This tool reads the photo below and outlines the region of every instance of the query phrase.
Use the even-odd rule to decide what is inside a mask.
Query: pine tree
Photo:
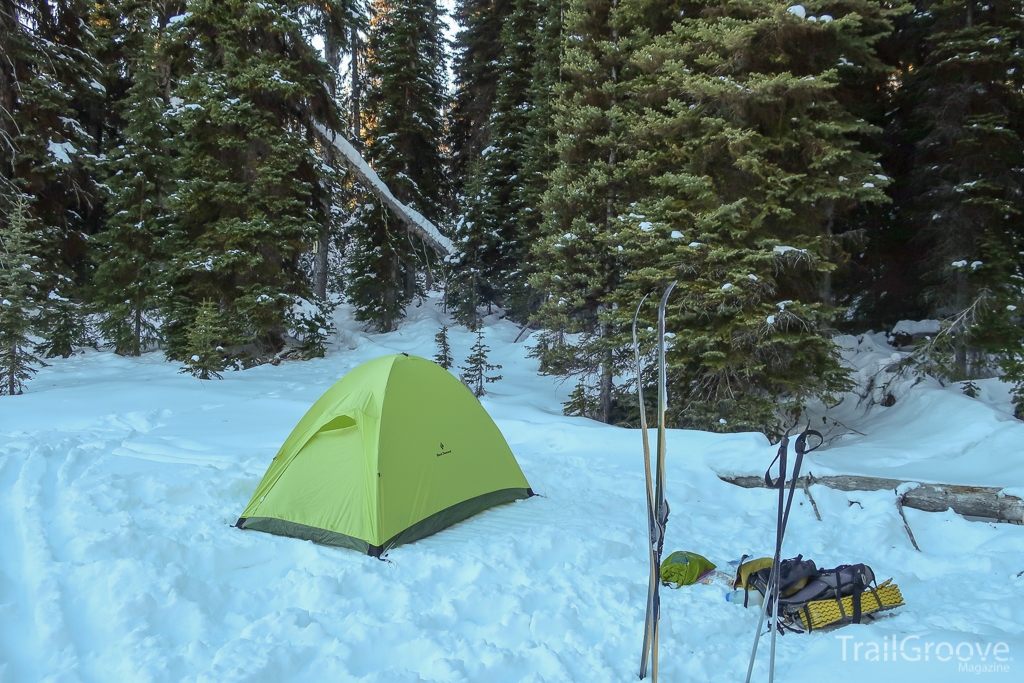
[[[531,258],[536,269],[530,284],[547,297],[533,319],[547,329],[537,350],[543,372],[584,377],[595,377],[596,397],[598,420],[612,421],[612,396],[616,362],[612,328],[607,315],[612,295],[622,278],[620,258],[614,243],[615,218],[632,197],[622,182],[621,173],[624,156],[622,118],[628,92],[623,89],[622,71],[626,57],[623,42],[630,28],[621,22],[618,1],[571,0],[564,15],[565,47],[560,65],[563,81],[554,109],[553,123],[557,134],[558,164],[548,177],[548,188],[540,208],[544,217],[541,237],[535,242]],[[579,334],[578,342],[565,344],[565,334]]]
[[[183,20],[175,23],[175,48],[189,52],[193,67],[175,90],[176,124],[182,127],[179,173],[182,180],[175,195],[167,245],[169,260],[165,332],[169,357],[182,358],[198,302],[209,299],[218,305],[226,331],[224,342],[228,356],[248,365],[281,349],[287,327],[287,312],[296,296],[305,297],[310,289],[298,257],[317,237],[327,204],[321,196],[320,164],[303,130],[314,112],[331,112],[325,64],[306,39],[302,17],[308,4],[297,0],[272,5],[248,0],[196,0]]]
[[[472,390],[475,396],[479,398],[486,393],[484,385],[498,381],[502,379],[502,375],[488,375],[487,373],[501,369],[502,365],[495,365],[488,363],[488,356],[490,349],[484,342],[483,329],[476,329],[476,340],[466,360],[466,365],[459,367],[462,372],[460,377],[464,384]]]
[[[13,198],[6,210],[6,215],[0,214],[0,394],[16,395],[22,393],[24,384],[37,370],[32,366],[40,362],[29,350],[32,343],[29,335],[34,331],[34,312],[39,304],[39,293],[42,279],[37,270],[39,258],[32,255],[29,242],[28,217],[29,210],[27,198],[19,193],[13,193]]]
[[[404,315],[405,308],[419,290],[415,265],[415,253],[406,238],[404,229],[382,204],[371,202],[368,193],[360,193],[361,200],[350,218],[354,224],[347,250],[348,279],[345,286],[346,297],[355,305],[354,317],[380,332],[388,332],[394,330]]]
[[[359,149],[362,125],[361,108],[363,45],[367,22],[366,3],[362,0],[333,0],[317,7],[319,11],[312,16],[312,28],[323,41],[325,60],[331,69],[326,84],[331,97],[348,116],[339,111],[338,133],[347,136]],[[323,174],[320,181],[326,221],[320,225],[319,233],[310,253],[303,258],[312,283],[312,296],[321,307],[333,294],[340,294],[339,280],[347,219],[350,213],[344,210],[354,202],[351,174],[344,174],[344,164],[333,145],[322,144],[319,151],[323,161]],[[348,60],[348,74],[341,73],[344,55]]]
[[[507,305],[515,319],[522,318],[526,319],[536,314],[543,295],[530,283],[538,270],[531,254],[542,235],[543,213],[541,209],[544,195],[549,190],[549,180],[558,160],[555,108],[557,93],[561,80],[562,35],[565,0],[537,0],[537,24],[530,41],[533,47],[533,61],[527,95],[528,103],[522,167],[515,201],[520,208],[514,219],[520,234],[519,241],[526,245],[525,255],[519,259],[517,266],[523,270],[518,277],[527,285],[512,292]]]
[[[39,323],[42,340],[38,350],[49,357],[70,355],[74,346],[88,341],[81,306],[80,285],[86,274],[86,236],[94,231],[98,210],[95,180],[96,142],[91,133],[103,87],[98,83],[99,65],[93,57],[93,36],[89,30],[90,6],[82,0],[70,0],[58,3],[33,1],[0,4],[0,134],[0,183],[28,197],[28,224],[35,254],[40,257],[39,272],[49,296],[42,298]]]
[[[904,142],[913,146],[913,165],[909,177],[909,197],[900,208],[917,229],[928,250],[925,266],[925,297],[931,315],[949,319],[939,344],[930,345],[934,369],[955,380],[984,376],[998,363],[1009,381],[1024,381],[1015,359],[1024,352],[1024,330],[1019,311],[1024,304],[1023,230],[1020,223],[1024,210],[1024,56],[1024,9],[1019,2],[959,2],[939,0],[919,3],[918,21],[925,26],[919,66],[907,74],[897,102],[905,111]]]
[[[216,304],[210,300],[205,300],[199,305],[195,320],[188,328],[184,364],[180,372],[189,373],[202,380],[223,379],[219,373],[227,367],[224,351],[223,343],[226,338],[226,331]]]
[[[335,330],[330,318],[334,307],[326,300],[314,298],[312,302],[298,298],[289,313],[289,327],[295,337],[299,340],[298,353],[299,357],[305,359],[325,357],[329,335]]]
[[[594,419],[596,416],[597,405],[592,392],[586,385],[585,380],[582,376],[567,401],[563,403],[563,413],[568,416],[584,417]]]
[[[128,35],[121,42],[137,46],[131,51],[124,47],[122,56],[133,80],[121,100],[116,103],[124,126],[113,139],[108,155],[106,186],[110,189],[106,230],[95,238],[97,268],[93,277],[94,289],[93,300],[101,315],[100,330],[118,355],[137,356],[158,338],[155,322],[160,304],[160,264],[167,259],[162,249],[168,215],[167,198],[172,192],[174,179],[173,134],[165,118],[167,103],[163,97],[166,86],[160,77],[167,60],[157,47],[165,37],[151,6],[142,3],[120,23]]]
[[[461,28],[455,39],[455,56],[453,61],[454,91],[450,117],[451,178],[456,191],[461,193],[473,162],[487,146],[490,135],[490,121],[501,71],[499,64],[503,50],[503,27],[515,4],[514,0],[458,0],[453,16]]]
[[[893,28],[872,46],[887,69],[855,69],[849,58],[842,71],[843,83],[835,95],[848,112],[882,130],[882,134],[859,138],[862,148],[878,155],[884,174],[893,181],[884,189],[893,202],[866,204],[848,215],[836,215],[836,234],[858,232],[863,236],[855,243],[847,243],[848,260],[833,273],[836,283],[835,302],[847,309],[837,322],[838,329],[848,332],[859,332],[866,329],[890,329],[901,319],[921,320],[929,316],[919,293],[922,276],[920,264],[923,245],[916,238],[916,228],[904,213],[907,198],[914,192],[908,181],[912,147],[902,136],[909,108],[903,98],[905,78],[920,66],[923,26],[910,1],[896,6],[888,18]]]
[[[452,368],[454,361],[448,337],[448,327],[443,325],[434,338],[438,350],[433,361],[448,371]]]
[[[829,334],[836,312],[827,277],[844,259],[845,237],[836,233],[837,220],[866,204],[886,201],[882,190],[889,181],[860,140],[878,132],[846,109],[840,101],[849,69],[854,82],[861,71],[885,69],[873,51],[873,43],[890,28],[887,18],[893,11],[871,0],[815,7],[821,18],[800,7],[781,4],[742,5],[713,1],[684,6],[682,18],[631,56],[637,71],[629,87],[648,107],[627,122],[636,154],[625,163],[643,198],[616,219],[628,280],[616,293],[615,323],[624,331],[644,292],[661,290],[670,279],[679,281],[670,316],[670,409],[676,425],[720,431],[757,430],[774,436],[780,420],[797,416],[811,397],[828,397],[849,386]],[[641,2],[626,6],[634,16],[643,16],[651,5]],[[653,325],[653,303],[640,317]]]
[[[531,107],[530,86],[535,57],[532,40],[540,15],[540,9],[534,0],[517,0],[501,34],[502,54],[499,62],[497,87],[489,124],[489,144],[471,165],[463,195],[459,198],[462,211],[455,235],[460,252],[451,259],[453,273],[449,293],[449,302],[457,319],[467,325],[479,324],[479,307],[494,303],[515,309],[510,313],[514,319],[526,320],[527,284],[524,269],[533,236],[518,221],[525,208],[522,189],[524,184]]]
[[[441,109],[444,102],[444,57],[440,10],[434,0],[422,0],[394,5],[382,0],[374,4],[366,61],[366,152],[371,164],[399,201],[411,206],[433,222],[440,218],[445,192],[443,162],[438,142],[442,139]],[[423,290],[417,271],[417,248],[397,218],[368,194],[353,217],[352,240],[350,247],[350,279],[346,294],[356,309],[356,318],[385,333],[394,329],[411,299]]]

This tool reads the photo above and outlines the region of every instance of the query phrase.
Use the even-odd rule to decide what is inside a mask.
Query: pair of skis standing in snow
[[[665,497],[665,485],[664,468],[666,436],[665,416],[667,399],[665,352],[665,316],[667,301],[677,282],[673,281],[662,296],[658,310],[658,400],[657,437],[654,474],[652,483],[652,462],[643,390],[642,366],[637,327],[640,310],[648,295],[643,297],[634,316],[632,328],[632,337],[637,373],[637,386],[646,478],[646,492],[651,570],[646,612],[641,664],[639,675],[641,679],[646,678],[649,660],[652,664],[652,680],[656,683],[658,675],[658,632],[660,616],[660,566],[664,543],[664,536],[669,514],[669,507]]]
[[[651,565],[639,678],[646,678],[649,662],[651,666],[652,681],[658,682],[658,644],[660,613],[660,567],[664,544],[664,537],[670,510],[665,497],[665,475],[666,425],[667,385],[665,354],[665,324],[667,301],[676,284],[674,280],[662,295],[658,309],[658,337],[657,342],[658,364],[657,439],[653,474],[643,387],[641,355],[637,332],[640,310],[649,295],[643,297],[633,318],[632,337],[637,376],[637,386],[645,468],[649,548]],[[776,634],[780,628],[779,612],[778,569],[781,564],[781,548],[803,457],[807,451],[806,440],[809,435],[821,436],[818,432],[808,429],[797,437],[795,445],[796,457],[788,498],[785,494],[789,429],[782,439],[776,459],[781,467],[777,482],[771,482],[767,473],[766,480],[770,488],[777,488],[779,492],[775,550],[766,593],[768,597],[761,611],[745,682],[750,682],[762,627],[765,615],[770,611],[771,644],[769,666],[769,683],[773,683],[776,643]]]

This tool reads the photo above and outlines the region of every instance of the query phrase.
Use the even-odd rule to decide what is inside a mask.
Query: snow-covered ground
[[[376,356],[402,351],[432,358],[434,334],[445,317],[429,305],[414,309],[401,330],[387,335],[364,334],[339,311],[339,334],[326,358],[225,374],[224,381],[199,382],[153,352],[138,360],[90,350],[42,369],[24,396],[0,397],[0,681],[488,681],[628,681],[636,678],[648,575],[640,433],[560,415],[569,388],[538,374],[515,325],[488,319],[487,340],[504,377],[482,401],[502,429],[538,497],[494,509],[427,539],[392,550],[386,563],[349,551],[232,527],[281,442],[314,399],[349,369]],[[862,561],[899,584],[908,604],[871,623],[779,639],[777,681],[898,681],[1019,680],[1024,666],[1024,526],[967,521],[954,514],[905,511],[923,552],[912,549],[890,492],[846,493],[813,487],[824,521],[818,522],[798,492],[784,554],[802,554],[825,566]],[[847,432],[810,459],[814,474],[849,473],[936,482],[1003,486],[1018,494],[1024,484],[1024,423],[1012,419],[1005,387],[989,379],[977,400],[931,381],[894,383],[895,406],[865,408],[852,396],[824,416],[833,436]],[[715,472],[761,474],[776,452],[762,435],[672,431],[667,439],[668,498],[672,508],[665,551],[693,549],[725,568],[742,554],[769,555],[773,544],[775,495],[770,491],[741,489],[719,481]],[[660,652],[662,681],[737,681],[743,678],[758,614],[726,601],[721,584],[665,590]],[[895,358],[882,334],[842,339],[863,380]],[[462,329],[451,329],[455,357],[464,359],[474,338]],[[754,680],[765,680],[767,651],[761,650]],[[889,656],[895,638],[901,657]]]

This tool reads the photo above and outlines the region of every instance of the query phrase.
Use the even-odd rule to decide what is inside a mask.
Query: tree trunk
[[[325,300],[327,296],[328,269],[329,265],[328,260],[332,214],[331,208],[331,198],[328,194],[324,199],[325,224],[321,225],[314,248],[313,277],[313,295],[320,300]],[[337,89],[338,73],[341,61],[341,51],[338,38],[329,31],[324,37],[324,49],[325,59],[331,67],[335,75],[330,82],[330,91],[332,98],[337,98]],[[334,168],[337,161],[337,156],[334,146],[324,144],[322,148],[322,155],[327,166]]]
[[[384,297],[385,303],[385,309],[381,321],[381,332],[386,333],[391,332],[394,320],[392,314],[393,309],[397,299],[398,258],[397,254],[392,253],[389,258],[389,266],[390,276],[387,283]]]
[[[327,297],[328,266],[329,238],[328,229],[322,228],[318,235],[314,257],[314,295],[319,299],[324,301]]]
[[[965,322],[960,330],[955,330],[954,342],[955,344],[954,363],[959,375],[952,379],[961,380],[970,378],[967,355],[967,330],[969,325]],[[957,272],[954,276],[956,288],[955,301],[956,312],[963,312],[969,304],[967,276],[962,272]]]
[[[1004,494],[999,487],[982,487],[923,483],[902,494],[902,504],[907,507],[930,512],[941,512],[951,508],[958,514],[1020,523],[1024,522],[1024,499]],[[846,475],[830,476],[816,478],[810,474],[798,480],[798,486],[818,484],[841,491],[860,491],[895,490],[908,482],[893,479]],[[763,476],[734,476],[718,475],[723,481],[745,488],[767,488]]]
[[[350,39],[351,55],[350,62],[351,90],[352,140],[358,150],[361,146],[361,82],[359,74],[359,38],[357,28],[353,25],[351,29]]]
[[[7,368],[8,390],[8,395],[12,396],[15,395],[16,383],[16,377],[18,357],[18,348],[17,344],[12,342],[10,367]]]
[[[601,352],[602,360],[600,368],[598,420],[607,424],[611,423],[612,416],[613,360],[611,348],[606,348]],[[610,332],[608,323],[603,321],[600,325],[600,338],[607,344],[606,339]],[[599,306],[599,315],[602,310]]]
[[[612,348],[608,347],[601,352],[598,413],[598,420],[607,424],[611,423],[612,416],[613,362]],[[616,142],[613,138],[608,158],[609,172],[610,177],[606,193],[604,229],[606,233],[610,232],[616,197],[616,187],[614,179],[614,170],[616,162]],[[607,340],[611,333],[610,326],[606,321],[600,321],[599,326],[599,337],[607,347]],[[615,269],[613,262],[605,273],[606,281],[604,294],[606,297],[610,289],[609,282]],[[617,64],[611,64],[611,82],[617,84]],[[617,45],[619,37],[617,28],[612,28],[612,42]],[[618,102],[614,93],[610,100],[609,111],[613,110]],[[599,319],[605,307],[602,303],[596,308]],[[614,117],[610,122],[610,128],[613,134],[616,128]],[[613,0],[612,9],[617,8],[619,0]]]
[[[826,211],[825,240],[823,246],[823,255],[827,260],[832,256],[833,248],[832,242],[834,221],[835,207],[834,202],[829,201]],[[826,271],[823,276],[820,294],[822,300],[827,306],[833,303],[832,271]]]
[[[141,356],[141,316],[141,304],[135,307],[134,314],[134,345],[131,356]]]

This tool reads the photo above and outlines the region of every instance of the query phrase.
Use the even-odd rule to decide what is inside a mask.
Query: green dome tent
[[[300,420],[275,457],[236,526],[358,550],[379,557],[384,550],[428,536],[488,508],[534,495],[502,434],[476,398],[456,377],[429,360],[401,354],[377,358],[353,369],[327,391]]]

